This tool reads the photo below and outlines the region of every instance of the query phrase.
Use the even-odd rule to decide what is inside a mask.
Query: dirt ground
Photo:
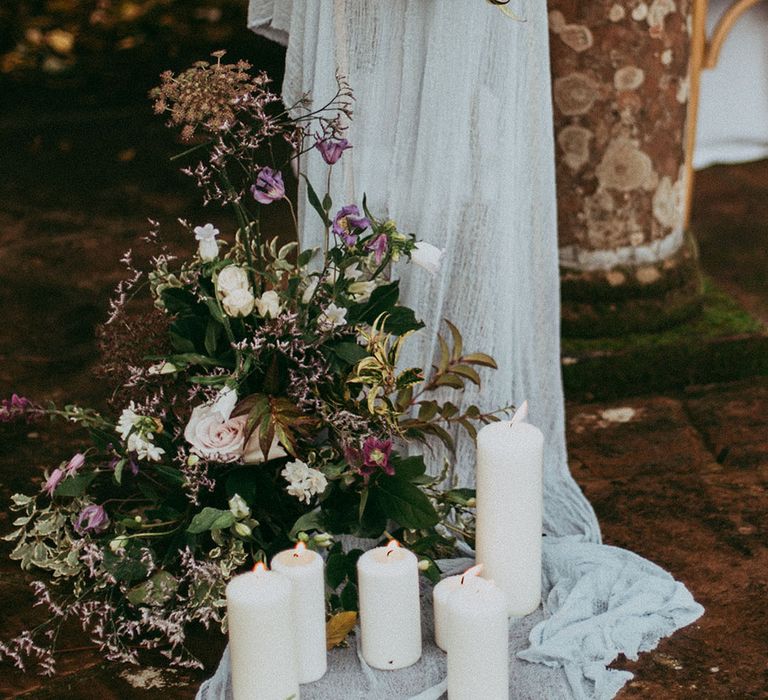
[[[631,549],[655,561],[685,583],[708,611],[702,618],[635,662],[619,660],[615,665],[637,674],[619,698],[738,698],[768,698],[768,614],[765,607],[768,578],[768,378],[734,384],[694,387],[681,394],[642,396],[611,403],[568,404],[568,431],[572,470],[596,509],[607,543]],[[176,146],[144,105],[127,102],[103,108],[86,100],[67,103],[62,93],[24,94],[15,111],[0,116],[4,144],[0,167],[0,396],[15,391],[37,398],[103,405],[109,390],[90,374],[97,359],[94,328],[105,316],[107,298],[123,272],[117,260],[146,230],[146,216],[160,219],[171,247],[187,244],[174,221],[180,214],[196,220],[226,221],[215,211],[203,212],[196,206],[194,187],[166,161]],[[768,162],[743,168],[714,170],[702,175],[697,186],[696,223],[702,227],[702,256],[710,271],[730,278],[732,289],[759,314],[767,306],[765,240],[754,233],[767,225]],[[162,672],[158,662],[139,671],[105,664],[74,631],[62,646],[61,674],[48,681],[0,665],[0,697],[57,698],[191,698],[203,674]],[[42,468],[67,456],[71,438],[46,425],[21,435],[0,426],[0,504],[41,477]],[[31,620],[28,580],[7,558],[8,546],[0,546],[0,631],[10,637]],[[0,507],[0,530],[10,530],[9,514]],[[213,649],[220,648],[221,637],[211,637]]]

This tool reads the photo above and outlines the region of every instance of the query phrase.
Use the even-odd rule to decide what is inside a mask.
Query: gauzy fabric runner
[[[525,21],[515,21],[484,0],[251,0],[250,28],[288,45],[283,98],[290,105],[307,91],[320,103],[334,94],[336,71],[346,75],[355,92],[355,116],[348,137],[353,145],[334,170],[331,194],[336,205],[360,203],[365,192],[372,212],[394,218],[400,228],[447,250],[441,271],[433,278],[421,269],[400,270],[404,300],[428,326],[415,336],[403,364],[429,367],[438,350],[435,335],[443,318],[452,319],[463,332],[465,347],[495,356],[500,370],[485,372],[482,391],[470,390],[462,399],[486,409],[530,400],[530,421],[545,433],[544,601],[540,613],[510,623],[511,698],[562,699],[612,699],[632,674],[606,668],[621,653],[632,659],[704,612],[683,586],[657,566],[629,552],[603,545],[594,512],[569,473],[565,445],[559,345],[559,284],[548,41],[545,2],[519,0],[512,9]],[[410,670],[380,673],[364,668],[353,649],[332,651],[329,673],[320,682],[302,687],[302,698],[406,698],[440,692],[445,657],[431,643],[431,608],[424,600],[425,658]],[[214,678],[200,689],[199,700],[223,700],[228,697],[229,659],[225,656]],[[474,446],[466,440],[453,461],[455,477],[465,486],[474,482]],[[322,230],[312,210],[299,212],[303,246],[322,245]],[[311,182],[325,182],[325,165],[320,158],[306,158]]]

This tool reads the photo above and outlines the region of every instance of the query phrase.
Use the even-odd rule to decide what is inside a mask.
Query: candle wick
[[[460,579],[460,585],[462,585],[463,586],[465,581],[465,577],[463,574]]]

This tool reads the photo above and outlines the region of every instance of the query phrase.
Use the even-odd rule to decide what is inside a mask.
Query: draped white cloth
[[[559,353],[559,286],[548,41],[545,2],[538,0],[518,1],[514,9],[525,21],[517,22],[482,0],[251,0],[249,24],[254,30],[287,44],[283,99],[289,105],[307,91],[320,103],[335,93],[335,72],[346,74],[355,93],[355,117],[348,137],[353,145],[336,168],[331,190],[335,205],[359,204],[365,192],[372,212],[393,217],[401,228],[447,250],[443,268],[435,278],[412,266],[399,269],[404,300],[428,326],[415,337],[406,360],[427,368],[434,361],[441,318],[450,318],[463,331],[466,348],[493,354],[500,370],[486,372],[481,392],[470,390],[463,399],[487,409],[530,400],[530,420],[545,433],[545,601],[542,612],[512,626],[513,697],[547,698],[611,698],[632,674],[605,669],[620,652],[632,657],[702,613],[687,591],[668,574],[632,554],[602,546],[595,514],[568,471],[564,434],[564,412]],[[416,677],[385,674],[386,682],[371,671],[355,680],[349,673],[349,653],[336,656],[328,678],[302,689],[302,698],[414,697],[444,671],[444,657],[430,648]],[[474,447],[466,440],[455,461],[455,475],[462,484],[474,481]],[[323,233],[312,209],[299,212],[304,246],[321,246]],[[200,691],[201,700],[223,700],[228,694],[226,658],[212,682]],[[323,183],[327,167],[315,153],[306,164],[311,182]],[[551,665],[550,671],[522,660]],[[438,697],[440,686],[424,697]]]
[[[717,163],[733,163],[768,158],[768,2],[760,2],[744,14],[735,25],[723,45],[717,66],[702,73],[696,145],[694,156],[694,167],[698,169]],[[733,5],[733,0],[710,0],[707,19],[708,31],[710,36],[717,21],[727,8]]]

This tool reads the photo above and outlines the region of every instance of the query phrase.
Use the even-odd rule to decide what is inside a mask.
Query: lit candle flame
[[[296,546],[293,553],[293,557],[296,558],[300,557],[306,550],[306,546],[304,542],[299,541]]]
[[[460,584],[464,585],[466,577],[474,577],[479,576],[482,570],[483,566],[482,564],[479,564],[470,568],[463,573],[460,580]]]
[[[395,550],[401,546],[398,541],[394,539],[391,539],[386,547],[386,556],[389,557]]]
[[[260,574],[264,573],[268,570],[266,566],[263,562],[259,561],[255,565],[252,572]]]

